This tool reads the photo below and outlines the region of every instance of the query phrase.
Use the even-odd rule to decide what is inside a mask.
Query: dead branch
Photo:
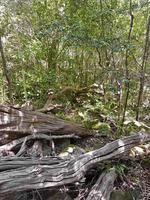
[[[74,138],[81,138],[73,134],[69,135],[54,135],[38,134],[32,134],[34,135],[29,135],[25,137],[24,137],[14,140],[11,142],[4,145],[0,146],[0,152],[5,151],[3,150],[7,151],[11,151],[11,150],[16,148],[16,147],[21,145],[23,143],[25,142],[23,141],[27,142],[29,140],[34,140],[39,139],[37,140],[42,139],[46,140],[59,139]]]

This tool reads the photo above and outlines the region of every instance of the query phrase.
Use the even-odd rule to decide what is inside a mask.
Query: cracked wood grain
[[[68,160],[64,161],[56,159],[57,160],[53,160],[49,157],[41,159],[17,158],[0,158],[0,194],[4,194],[16,191],[22,191],[30,189],[41,189],[45,188],[62,186],[66,184],[73,183],[80,180],[84,176],[88,169],[89,169],[98,163],[110,159],[118,157],[123,157],[123,155],[129,153],[130,149],[137,145],[142,144],[150,141],[150,134],[140,133],[135,135],[129,136],[125,138],[116,140],[112,142],[107,144],[101,148],[84,154],[75,159]]]

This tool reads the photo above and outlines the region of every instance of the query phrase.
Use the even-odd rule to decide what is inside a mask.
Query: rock
[[[68,153],[72,154],[74,150],[74,147],[68,147],[67,152],[68,150]]]
[[[76,158],[76,157],[80,156],[80,155],[85,153],[85,150],[77,146],[68,146],[68,147],[65,151],[60,153],[59,156],[60,158],[65,159]]]
[[[71,157],[71,155],[67,152],[63,152],[58,155],[61,159],[70,159]]]

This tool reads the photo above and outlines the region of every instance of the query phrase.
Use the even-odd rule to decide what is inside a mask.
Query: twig
[[[26,144],[25,146],[27,139],[27,137],[25,137],[24,142],[22,144],[20,149],[16,155],[16,156],[20,156],[25,150],[26,148]]]

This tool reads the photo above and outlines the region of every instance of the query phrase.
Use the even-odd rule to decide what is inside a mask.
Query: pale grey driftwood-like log
[[[108,200],[110,199],[110,195],[113,189],[115,178],[116,180],[117,175],[115,171],[115,169],[112,169],[107,172],[103,172],[100,176],[95,184],[92,188],[86,200]]]
[[[99,162],[101,162],[112,158],[119,157],[128,152],[133,147],[142,143],[150,141],[150,135],[145,133],[138,133],[140,134],[130,136],[122,139],[117,140],[107,144],[103,147],[94,151],[89,152],[82,155],[75,159],[68,161],[50,161],[34,160],[29,159],[26,161],[21,158],[15,158],[16,160],[9,158],[1,158],[0,161],[0,194],[3,194],[16,191],[21,191],[31,189],[38,189],[52,187],[62,186],[66,184],[73,183],[80,180],[85,174],[88,169],[92,167]]]
[[[54,116],[55,115],[49,115],[35,111],[30,111],[22,109],[20,109],[9,106],[0,105],[0,142],[1,144],[5,144],[14,139],[31,134],[45,133],[46,134],[50,133],[53,134],[57,134],[61,135],[65,134],[74,134],[80,136],[90,135],[93,133],[92,132],[88,130],[81,125],[69,122],[66,121]]]

